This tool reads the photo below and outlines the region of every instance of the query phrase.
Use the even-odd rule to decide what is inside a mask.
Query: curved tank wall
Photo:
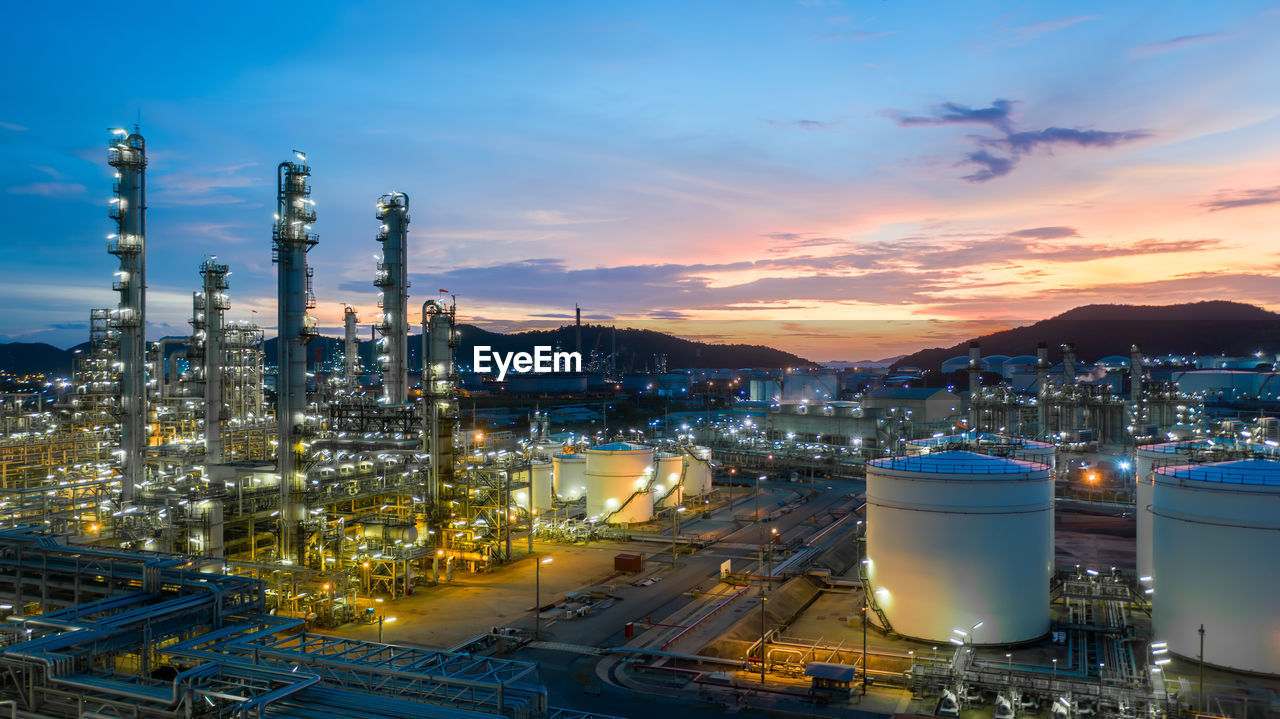
[[[974,644],[1006,644],[1034,639],[1049,631],[1049,592],[1053,563],[1053,477],[1048,465],[963,451],[942,451],[919,456],[877,460],[867,464],[867,570],[877,601],[898,633],[911,637],[941,643],[957,636],[954,629],[970,632]]]
[[[1153,567],[1158,583],[1152,596],[1154,639],[1167,642],[1171,652],[1193,660],[1199,655],[1199,627],[1204,626],[1204,657],[1207,664],[1250,672],[1280,674],[1280,613],[1277,609],[1280,592],[1280,572],[1276,571],[1276,558],[1280,556],[1280,461],[1255,459],[1251,460],[1155,468],[1152,497],[1153,537]]]
[[[658,452],[655,456],[655,471],[654,492],[655,502],[661,506],[675,506],[682,502],[684,493],[681,483],[685,464],[683,455],[674,453]]]
[[[553,479],[556,494],[562,499],[569,501],[574,501],[586,495],[586,456],[582,454],[563,454],[552,457]]]
[[[552,462],[544,459],[534,458],[531,462],[530,470],[531,474],[530,489],[532,496],[532,506],[535,511],[540,513],[553,508],[554,502],[553,469]]]
[[[685,497],[698,497],[709,493],[712,488],[712,453],[710,448],[701,446],[694,446],[686,450],[684,457],[686,465],[684,477],[683,492]]]
[[[654,448],[644,445],[621,443],[611,443],[586,449],[586,514],[588,518],[606,519],[611,525],[649,521],[653,514]]]

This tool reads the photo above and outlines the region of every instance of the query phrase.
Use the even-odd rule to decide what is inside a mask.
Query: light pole
[[[765,584],[761,584],[760,593],[760,609],[761,629],[760,652],[760,679],[763,686],[766,682],[766,619],[765,604],[767,600]]]
[[[539,559],[535,564],[535,581],[534,634],[534,640],[539,639],[540,631],[540,612],[541,608],[540,597],[540,569],[542,565],[552,563],[553,557],[544,557]]]
[[[384,615],[380,615],[378,619],[379,623],[378,630],[378,642],[383,643],[383,627],[384,623],[391,623],[396,621],[396,617],[385,617]]]
[[[1200,644],[1199,655],[1199,712],[1203,714],[1204,708],[1204,670],[1205,666],[1204,645],[1205,630],[1203,624],[1201,624],[1198,631]]]
[[[677,541],[679,526],[679,521],[678,519],[680,512],[686,511],[684,506],[674,507],[672,513],[673,526],[672,545],[672,569],[674,570],[677,565]]]
[[[1011,653],[1006,653],[1008,682],[1011,687],[1012,684]]]
[[[1057,658],[1053,658],[1052,661],[1053,674],[1052,675],[1053,683],[1051,687],[1052,692],[1056,686],[1056,671],[1058,660]]]
[[[866,626],[867,618],[867,600],[864,595],[864,601],[861,607],[862,651],[861,661],[862,667],[862,682],[861,693],[864,698],[867,692],[867,630]]]

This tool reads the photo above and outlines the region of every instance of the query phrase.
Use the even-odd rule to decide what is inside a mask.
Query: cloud
[[[1150,133],[1143,131],[1126,131],[1116,132],[1049,127],[1043,130],[1015,132],[1000,140],[983,140],[984,144],[998,145],[1006,147],[1016,153],[1027,153],[1040,146],[1051,147],[1055,145],[1073,145],[1081,147],[1113,147],[1120,144],[1150,137]]]
[[[45,196],[49,197],[83,193],[87,189],[83,184],[75,183],[43,182],[37,182],[24,185],[11,187],[7,190],[11,194]]]
[[[790,121],[764,120],[767,124],[777,127],[788,127],[811,131],[816,131],[825,129],[835,124],[835,122],[804,119]]]
[[[1039,148],[1051,153],[1055,146],[1108,148],[1149,137],[1150,133],[1141,130],[1111,131],[1057,127],[1053,126],[1040,130],[1015,130],[1012,113],[1015,102],[997,98],[988,108],[974,108],[949,101],[938,106],[929,115],[913,115],[895,114],[899,126],[986,125],[1004,134],[1000,137],[972,136],[968,139],[980,148],[967,154],[954,166],[977,165],[979,169],[960,178],[971,183],[982,183],[1010,174],[1025,155]],[[1008,155],[996,155],[983,148],[1002,149]]]
[[[950,125],[973,124],[987,125],[1008,132],[1011,126],[1011,118],[1014,102],[997,98],[989,108],[972,108],[952,102],[946,102],[936,107],[932,115],[911,116],[903,114],[897,118],[898,124],[904,126],[931,125]]]
[[[29,128],[24,126],[8,122],[0,121],[0,127],[15,132],[24,132],[29,130]]]
[[[613,221],[607,218],[591,218],[575,216],[566,211],[537,209],[521,213],[521,217],[531,224],[539,226],[559,226],[605,222]]]
[[[1227,36],[1219,33],[1203,33],[1180,36],[1172,39],[1140,46],[1133,49],[1133,55],[1140,57],[1147,57],[1174,51],[1188,47],[1217,41]]]
[[[982,168],[962,177],[967,181],[976,183],[985,182],[1006,175],[1012,171],[1016,163],[1014,159],[996,156],[982,149],[968,154],[956,165],[975,164]]]
[[[1280,186],[1261,188],[1232,192],[1222,191],[1216,194],[1214,199],[1201,204],[1211,212],[1240,208],[1258,205],[1280,203]]]
[[[1062,226],[1046,227],[1030,228],[1016,231],[1009,233],[1009,237],[1041,239],[1056,239],[1070,237],[1079,237],[1078,233],[1074,228]]]

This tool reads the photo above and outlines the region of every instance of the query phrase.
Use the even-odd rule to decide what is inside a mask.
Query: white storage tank
[[[553,508],[554,504],[553,470],[551,461],[535,457],[531,462],[531,477],[530,488],[532,496],[532,509],[540,514]]]
[[[618,442],[586,448],[586,514],[588,518],[606,519],[611,525],[649,521],[653,514],[654,449],[650,446]]]
[[[685,470],[683,488],[684,497],[698,497],[709,493],[712,489],[712,453],[710,448],[699,446],[694,446],[684,451]]]
[[[655,463],[656,475],[654,483],[654,492],[655,502],[662,506],[678,506],[683,500],[684,491],[681,485],[685,464],[683,455],[674,453],[658,452],[655,456]]]
[[[1200,651],[1199,626],[1204,625],[1204,659],[1207,664],[1249,672],[1280,675],[1280,572],[1276,571],[1280,548],[1280,460],[1251,459],[1238,461],[1156,468],[1153,473],[1153,563],[1157,584],[1152,598],[1154,639],[1168,642],[1169,651],[1194,661]]]
[[[966,631],[974,644],[1008,644],[1034,639],[1048,633],[1050,618],[1049,590],[1053,566],[1053,474],[1046,464],[961,451],[943,451],[917,456],[876,460],[867,464],[867,570],[877,600],[896,632],[912,638],[942,643],[958,636],[953,630]]]
[[[556,495],[567,501],[574,501],[585,496],[586,492],[586,456],[582,454],[562,454],[552,457],[553,479]]]
[[[1151,511],[1154,487],[1153,470],[1161,467],[1222,461],[1239,457],[1248,447],[1230,440],[1202,438],[1184,441],[1158,443],[1139,446],[1135,453],[1135,464],[1136,563],[1138,575],[1146,587],[1154,587],[1153,544],[1153,518]]]

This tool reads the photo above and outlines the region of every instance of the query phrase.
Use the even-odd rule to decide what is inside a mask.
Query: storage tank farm
[[[1193,661],[1199,656],[1203,629],[1203,658],[1207,665],[1248,672],[1280,675],[1280,533],[1280,461],[1265,458],[1203,464],[1160,467],[1152,471],[1151,511],[1153,522],[1152,563],[1157,584],[1152,598],[1154,638],[1166,642],[1170,652]]]
[[[586,479],[586,516],[612,524],[625,524],[649,521],[653,515],[653,486],[655,479],[655,449],[647,445],[618,442],[589,447],[586,451],[585,473]]]
[[[927,641],[949,641],[962,630],[973,644],[1011,644],[1035,639],[1050,631],[1050,581],[1053,569],[1053,473],[1048,464],[956,450],[877,460],[867,463],[867,542],[866,573],[876,601],[897,634]]]

